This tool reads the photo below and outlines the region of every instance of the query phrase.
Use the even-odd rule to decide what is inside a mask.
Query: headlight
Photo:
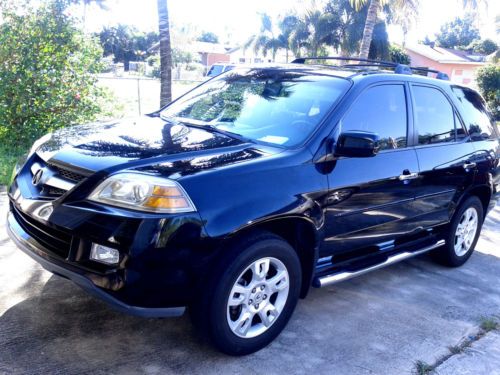
[[[52,135],[52,133],[48,133],[40,138],[34,142],[28,154],[28,158],[35,153],[40,146],[51,139]]]
[[[184,190],[179,184],[174,181],[167,179],[135,173],[120,173],[109,177],[100,184],[89,196],[90,200],[117,206],[144,211],[169,213],[192,212],[196,210],[193,204]]]

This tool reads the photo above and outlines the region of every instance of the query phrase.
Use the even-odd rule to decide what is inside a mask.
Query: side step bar
[[[416,256],[432,250],[441,246],[445,244],[445,240],[440,240],[434,244],[412,252],[405,252],[393,255],[383,262],[357,271],[349,272],[350,271],[335,273],[318,278],[314,278],[313,286],[318,288],[333,284],[353,278],[367,273],[372,271],[377,270],[396,263]]]

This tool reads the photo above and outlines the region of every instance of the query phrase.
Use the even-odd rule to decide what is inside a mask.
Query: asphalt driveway
[[[186,316],[173,319],[146,319],[127,316],[113,311],[66,280],[50,274],[16,248],[8,238],[4,227],[7,208],[4,191],[0,196],[0,373],[26,374],[55,373],[71,374],[130,373],[164,374],[173,373],[206,374],[234,373],[255,374],[311,374],[398,374],[415,373],[417,360],[432,364],[450,354],[450,349],[465,341],[475,341],[482,319],[500,317],[500,206],[489,215],[475,253],[466,265],[458,269],[447,269],[433,263],[426,255],[334,286],[312,291],[307,299],[300,302],[293,318],[279,338],[267,348],[250,356],[235,358],[222,355],[200,341]],[[491,340],[491,333],[478,340]],[[454,360],[453,355],[444,365]]]

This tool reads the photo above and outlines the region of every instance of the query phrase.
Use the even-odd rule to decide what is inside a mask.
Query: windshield
[[[224,74],[198,87],[164,109],[160,114],[164,118],[199,126],[204,125],[224,131],[230,132],[252,140],[291,147],[300,144],[312,133],[331,107],[349,87],[349,82],[345,79],[306,72],[295,72],[276,69],[237,69]]]

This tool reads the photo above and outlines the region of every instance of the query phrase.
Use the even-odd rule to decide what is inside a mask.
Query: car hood
[[[107,169],[141,168],[146,169],[147,165],[170,166],[170,173],[184,174],[231,163],[252,159],[279,152],[278,148],[257,145],[221,134],[168,122],[158,117],[143,117],[105,123],[96,123],[70,127],[54,132],[49,139],[38,148],[37,153],[43,160],[92,171]],[[194,169],[190,168],[192,160],[204,160]],[[157,172],[166,172],[160,168]],[[175,164],[179,168],[172,168]]]

